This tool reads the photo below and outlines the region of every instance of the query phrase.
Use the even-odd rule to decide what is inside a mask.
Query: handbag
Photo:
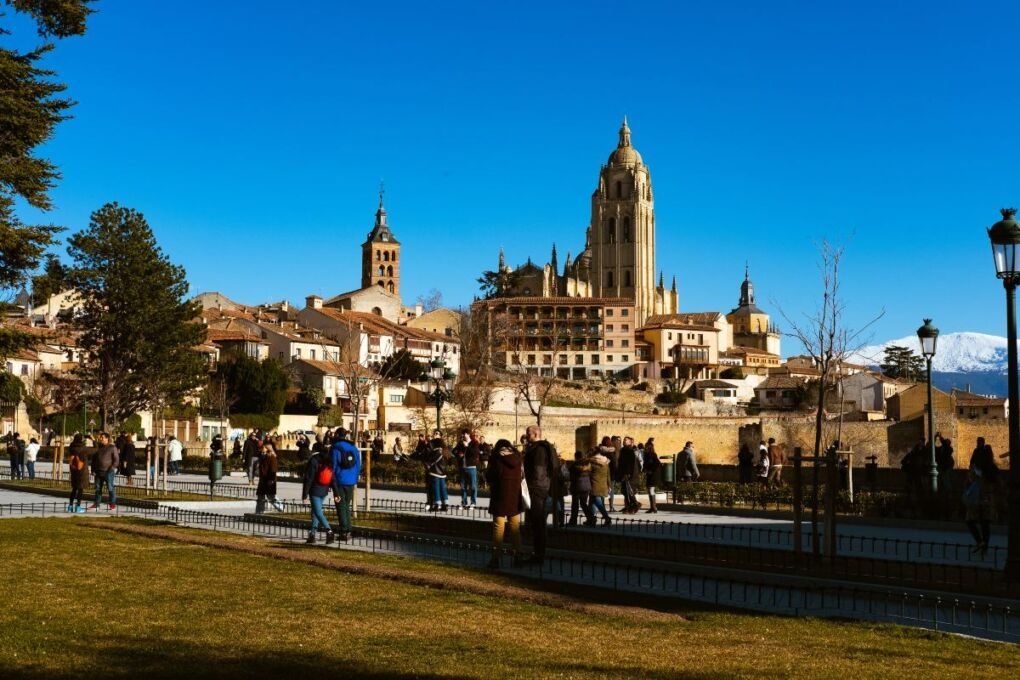
[[[525,510],[530,510],[531,506],[530,495],[530,491],[527,484],[526,479],[522,476],[521,483],[521,494],[522,504]]]

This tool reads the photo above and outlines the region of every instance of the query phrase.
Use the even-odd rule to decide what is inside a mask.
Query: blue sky
[[[847,244],[843,280],[847,325],[859,328],[884,308],[870,339],[878,341],[910,334],[930,315],[944,332],[968,330],[1004,335],[1004,295],[994,276],[986,232],[1002,206],[1020,203],[1016,158],[1020,136],[1020,65],[1013,35],[1020,13],[1017,3],[896,2],[530,3],[149,2],[101,0],[84,38],[63,41],[48,59],[79,103],[45,151],[64,171],[49,220],[79,230],[93,210],[111,199],[144,212],[168,255],[186,268],[194,291],[217,290],[246,303],[338,293],[360,283],[360,245],[371,228],[379,179],[385,179],[391,227],[403,245],[402,290],[406,303],[435,286],[450,305],[470,302],[480,270],[493,268],[501,245],[512,263],[546,260],[554,240],[562,257],[582,247],[598,170],[615,145],[621,117],[629,116],[635,145],[651,169],[656,195],[658,268],[677,274],[683,311],[729,310],[736,302],[746,260],[762,307],[799,317],[818,300],[817,243],[824,238]]]

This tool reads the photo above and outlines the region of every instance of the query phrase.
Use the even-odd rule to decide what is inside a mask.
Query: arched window
[[[382,255],[380,251],[376,251],[376,259],[377,261],[381,260]]]
[[[623,198],[622,191],[622,182],[617,180],[616,185],[616,198],[619,199]]]
[[[387,288],[388,292],[393,293],[395,289],[392,281],[388,283]]]
[[[393,269],[392,265],[388,265],[390,266],[387,266],[387,276],[392,277],[393,275]]]
[[[614,273],[610,270],[607,274],[607,287],[611,289],[614,288]]]
[[[626,269],[624,272],[624,287],[632,287],[631,271]]]
[[[373,307],[371,311],[372,311],[373,314],[380,316],[382,316],[382,312],[381,308],[377,307]]]
[[[615,218],[610,218],[608,222],[607,233],[607,242],[611,243],[615,242],[616,234],[616,222]]]
[[[385,274],[385,270],[384,266],[380,265],[378,269],[378,274],[379,276],[383,276]]]
[[[629,216],[625,216],[623,219],[623,243],[631,243],[631,220]]]
[[[393,262],[397,261],[398,257],[397,258],[398,254],[396,251],[394,251],[391,258]]]
[[[377,282],[377,285],[382,288],[384,288],[384,282],[381,280]]]
[[[390,260],[390,256],[389,252],[384,252],[383,255],[383,260],[388,262]]]

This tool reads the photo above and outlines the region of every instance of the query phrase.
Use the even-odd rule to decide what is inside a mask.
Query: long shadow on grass
[[[462,674],[452,673],[410,672],[397,667],[387,668],[384,661],[345,658],[342,631],[337,630],[336,643],[325,649],[316,649],[309,646],[303,649],[280,648],[275,650],[246,653],[244,640],[231,641],[226,633],[221,645],[209,647],[160,638],[158,631],[153,631],[151,636],[140,636],[130,639],[96,636],[90,648],[94,653],[85,655],[78,650],[66,660],[67,670],[38,667],[29,659],[23,666],[0,666],[0,677],[5,679],[48,680],[95,678],[140,678],[144,680],[176,679],[199,680],[206,678],[243,678],[305,680],[320,678],[368,678],[421,678],[430,679]]]

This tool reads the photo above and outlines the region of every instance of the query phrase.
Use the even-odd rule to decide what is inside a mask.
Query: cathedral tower
[[[368,234],[366,242],[362,246],[363,253],[362,272],[362,289],[376,284],[399,297],[399,265],[400,245],[391,232],[387,220],[387,214],[383,204],[384,192],[381,187],[379,195],[379,205],[373,230]]]
[[[592,197],[591,240],[591,272],[592,294],[597,297],[619,297],[634,300],[637,327],[642,326],[648,316],[656,313],[655,258],[655,228],[653,194],[649,169],[643,164],[641,156],[631,144],[630,128],[625,117],[619,132],[618,145],[601,169],[597,188]]]

